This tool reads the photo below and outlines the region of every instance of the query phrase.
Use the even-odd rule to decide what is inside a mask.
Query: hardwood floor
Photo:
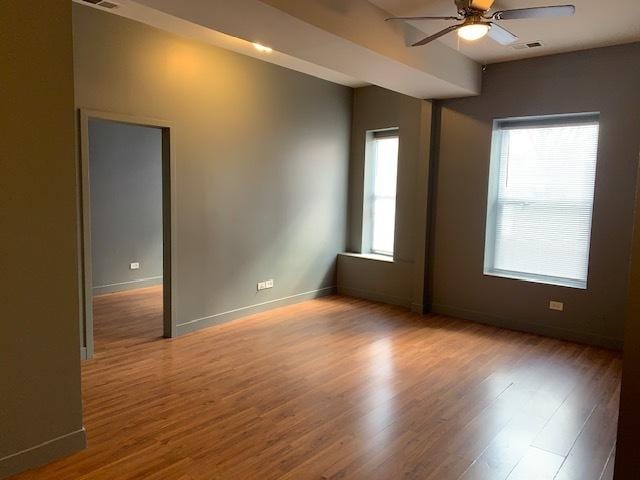
[[[82,372],[85,417],[89,446],[85,451],[15,478],[24,479],[134,479],[193,480],[344,479],[383,480],[408,479],[611,480],[621,363],[615,352],[494,328],[440,316],[421,316],[390,306],[334,296],[274,310],[170,340],[161,339],[161,293],[158,287],[100,297],[95,300],[95,358],[84,363]]]

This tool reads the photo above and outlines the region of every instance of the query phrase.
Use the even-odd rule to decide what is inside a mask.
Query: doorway
[[[172,145],[174,129],[170,122],[90,110],[80,109],[81,241],[81,289],[82,308],[81,323],[82,335],[81,356],[86,359],[91,358],[95,351],[94,305],[121,304],[128,299],[144,298],[147,303],[150,298],[162,305],[161,325],[156,326],[164,338],[173,336],[174,285],[171,275],[174,263],[175,231],[174,158]],[[110,316],[122,323],[126,312],[116,312]],[[94,296],[100,299],[94,303]]]

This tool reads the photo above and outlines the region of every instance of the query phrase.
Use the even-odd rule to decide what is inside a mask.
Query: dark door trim
[[[169,121],[81,108],[79,112],[80,136],[79,187],[80,249],[79,268],[80,272],[81,324],[82,341],[81,354],[83,358],[91,358],[94,352],[93,331],[92,270],[91,251],[91,225],[89,155],[89,120],[93,118],[129,124],[158,128],[162,130],[163,238],[163,334],[165,338],[175,337],[176,301],[176,283],[172,273],[176,271],[176,252],[177,248],[176,237],[176,195],[175,180],[176,176],[175,159],[175,125]]]

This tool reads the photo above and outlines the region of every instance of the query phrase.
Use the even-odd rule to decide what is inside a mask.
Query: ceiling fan
[[[569,16],[575,13],[575,5],[561,5],[503,10],[499,10],[489,14],[495,0],[454,0],[458,11],[458,16],[432,16],[394,17],[386,19],[387,21],[402,20],[457,20],[463,22],[448,27],[411,45],[412,47],[424,45],[453,31],[457,31],[459,36],[466,40],[477,40],[487,35],[495,41],[503,45],[509,45],[517,41],[518,37],[495,22],[501,20],[509,20]]]

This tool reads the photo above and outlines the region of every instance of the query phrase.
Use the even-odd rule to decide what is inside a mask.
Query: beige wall
[[[434,311],[494,324],[568,339],[619,348],[622,342],[628,280],[628,268],[631,244],[636,170],[638,159],[638,139],[640,135],[640,43],[489,65],[484,77],[482,95],[478,97],[442,101],[440,145],[436,178],[434,244],[429,283],[430,302]],[[532,283],[483,275],[485,228],[492,122],[496,118],[557,114],[576,112],[600,112],[600,132],[589,267],[588,288],[584,290]],[[548,310],[549,300],[564,301],[565,311],[561,313]]]
[[[431,112],[431,103],[372,86],[356,89],[354,93],[349,198],[348,248],[350,252],[360,252],[362,243],[363,197],[366,135],[367,131],[395,127],[399,127],[399,148],[394,259],[393,263],[354,256],[339,256],[338,285],[340,293],[401,305],[421,312],[423,290],[428,168]]]
[[[68,1],[40,2],[35,9],[33,3],[20,0],[3,0],[0,4],[0,130],[2,137],[0,166],[0,478],[84,447],[81,413],[78,317],[79,313],[77,251],[76,176],[74,154],[74,135],[71,5]]]
[[[291,302],[333,292],[336,284],[336,254],[345,249],[346,195],[351,109],[351,89],[238,54],[186,39],[94,8],[76,5],[74,11],[76,106],[129,115],[155,118],[171,122],[175,127],[176,186],[176,268],[172,280],[175,285],[177,315],[174,322],[178,334]],[[274,289],[256,292],[257,281],[275,279]]]

